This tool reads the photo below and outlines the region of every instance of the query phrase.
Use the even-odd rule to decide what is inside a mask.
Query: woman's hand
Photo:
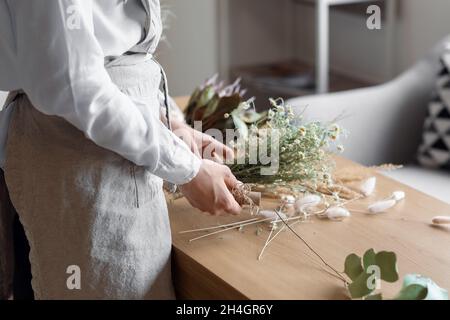
[[[187,184],[179,186],[180,190],[192,206],[202,211],[215,215],[233,214],[236,215],[240,213],[241,209],[240,205],[237,203],[230,191],[236,186],[238,182],[228,167],[209,160],[203,160],[200,170],[196,177]]]
[[[180,138],[188,145],[192,152],[198,156],[199,158],[212,160],[217,162],[221,162],[230,161],[234,158],[234,153],[232,149],[210,136],[205,134],[190,127],[184,123],[174,120],[171,121],[174,134]]]

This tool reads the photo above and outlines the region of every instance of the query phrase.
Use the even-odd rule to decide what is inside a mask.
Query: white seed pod
[[[328,219],[333,220],[342,220],[348,217],[350,217],[350,212],[346,209],[342,207],[332,207],[328,209],[327,209],[325,213]]]
[[[396,191],[392,193],[391,199],[392,199],[396,201],[400,201],[404,199],[405,197],[405,192],[401,191]]]
[[[282,201],[289,204],[294,204],[296,200],[294,196],[290,195],[283,195],[281,198]]]
[[[396,201],[391,199],[389,200],[385,200],[379,201],[374,203],[368,207],[369,212],[373,214],[384,212],[389,209],[395,206],[396,205]]]
[[[269,218],[273,220],[278,220],[280,219],[276,212],[271,210],[262,210],[257,213],[265,218]],[[283,220],[286,219],[286,215],[284,213],[280,212],[277,213],[281,216],[281,217]]]
[[[436,225],[443,225],[450,224],[450,216],[437,216],[432,218],[432,223]]]
[[[377,180],[377,178],[375,177],[370,177],[361,184],[359,188],[360,192],[366,197],[371,195],[374,191],[376,186]]]
[[[305,209],[316,206],[322,201],[321,197],[317,195],[307,195],[295,201],[295,208],[298,213],[302,213]]]

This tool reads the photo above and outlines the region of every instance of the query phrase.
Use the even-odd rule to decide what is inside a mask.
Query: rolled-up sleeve
[[[20,82],[24,90],[35,107],[43,113],[62,117],[80,130],[97,145],[115,152],[138,165],[147,167],[151,172],[167,181],[178,184],[188,183],[197,173],[200,166],[200,161],[179,138],[162,125],[157,117],[143,115],[130,98],[121,92],[113,83],[104,66],[104,53],[94,33],[92,0],[10,0],[9,4],[14,20],[17,56],[17,68],[21,76]]]

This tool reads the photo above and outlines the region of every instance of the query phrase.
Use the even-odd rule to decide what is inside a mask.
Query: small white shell
[[[307,195],[299,199],[295,202],[295,208],[298,213],[304,212],[302,211],[306,209],[308,209],[306,208],[317,206],[322,200],[320,196],[316,195]]]
[[[405,192],[401,191],[396,191],[392,193],[391,199],[392,199],[396,201],[400,201],[404,199],[405,197]]]
[[[383,212],[395,206],[396,205],[396,201],[394,200],[384,200],[374,203],[368,207],[369,212],[374,214]]]
[[[279,220],[279,217],[275,211],[267,210],[262,210],[257,214],[262,216],[265,218],[270,218],[273,220]],[[286,215],[284,213],[278,212],[281,217],[283,220],[286,219]]]
[[[370,177],[361,184],[359,188],[361,192],[366,197],[371,195],[374,191],[376,186],[377,180],[377,178],[375,177]]]
[[[332,207],[328,209],[327,209],[325,213],[327,217],[331,220],[341,220],[350,216],[351,215],[349,211],[347,209],[340,207]]]
[[[450,216],[435,216],[437,217],[433,217],[432,222],[433,224],[438,225],[450,224]]]

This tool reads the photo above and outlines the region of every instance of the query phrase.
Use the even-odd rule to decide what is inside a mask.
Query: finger
[[[223,160],[222,158],[218,156],[216,152],[213,152],[213,160],[218,163],[220,164],[224,164]]]
[[[240,183],[237,179],[232,173],[230,169],[227,166],[226,169],[226,173],[224,179],[225,183],[227,186],[229,190],[233,190],[233,188],[238,187],[236,186]]]
[[[238,215],[241,211],[242,209],[241,207],[235,199],[234,197],[229,190],[226,190],[227,196],[228,197],[226,207],[224,208],[226,212],[234,215]]]
[[[189,142],[187,142],[187,144],[190,149],[195,155],[196,156],[201,159],[201,155],[198,148],[197,144],[192,140],[189,140]]]
[[[234,150],[224,144],[214,139],[211,142],[212,146],[215,153],[222,158],[222,162],[226,162],[228,163],[234,160]]]

